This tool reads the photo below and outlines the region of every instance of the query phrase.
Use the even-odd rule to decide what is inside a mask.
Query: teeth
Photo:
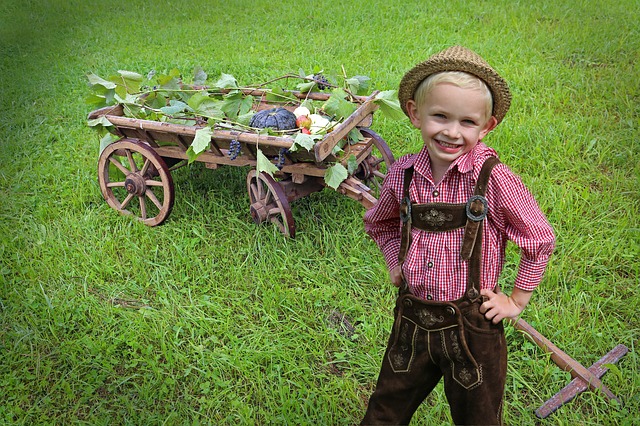
[[[438,141],[439,144],[447,148],[457,148],[457,145],[448,143],[443,141]]]

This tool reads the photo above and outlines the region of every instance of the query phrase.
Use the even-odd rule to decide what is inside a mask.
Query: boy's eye
[[[465,119],[467,120],[463,120],[463,123],[471,125],[476,125],[475,121],[474,121],[470,119]]]
[[[436,113],[432,115],[434,115],[434,117],[439,118],[446,118],[446,116],[444,114]]]

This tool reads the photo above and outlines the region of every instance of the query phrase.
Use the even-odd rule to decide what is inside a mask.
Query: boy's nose
[[[460,137],[460,131],[459,126],[455,123],[450,123],[444,131],[444,134],[449,137],[454,138],[456,139]]]

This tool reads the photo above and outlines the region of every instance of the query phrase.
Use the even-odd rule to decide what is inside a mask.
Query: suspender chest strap
[[[409,188],[413,175],[413,166],[405,170],[403,186],[403,197],[400,207],[400,218],[402,223],[401,240],[399,259],[400,265],[404,262],[411,240],[411,228],[415,227],[428,232],[443,232],[465,227],[462,246],[460,254],[463,260],[469,261],[469,278],[467,295],[472,299],[479,298],[481,263],[482,224],[488,213],[488,205],[485,195],[491,171],[499,161],[497,157],[490,157],[484,162],[478,177],[473,194],[466,203],[438,203],[412,204],[409,193]]]

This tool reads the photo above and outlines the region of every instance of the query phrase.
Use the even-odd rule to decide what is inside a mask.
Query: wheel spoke
[[[252,202],[258,201],[259,200],[259,196],[257,188],[257,185],[254,183],[256,182],[252,182],[250,186],[250,193]]]
[[[145,191],[146,196],[161,210],[162,208],[162,204],[155,195],[153,191],[149,188]]]
[[[137,172],[138,170],[136,163],[135,165],[135,161],[133,158],[133,154],[132,156],[131,150],[127,149],[126,152],[127,158],[128,158],[131,169],[129,169],[133,172]]]
[[[382,158],[377,158],[376,160],[371,162],[371,166],[373,167],[377,167],[380,164],[384,162],[384,159]]]
[[[134,194],[128,194],[126,198],[123,201],[120,206],[120,209],[124,210],[133,198],[134,198]]]
[[[265,185],[259,177],[260,176],[256,176],[257,181],[258,195],[257,199],[262,200],[264,197],[264,187]]]
[[[151,165],[151,161],[147,158],[146,158],[143,165],[142,169],[140,171],[140,175],[145,176],[145,175],[147,172],[150,165]]]
[[[274,216],[276,217],[271,217],[270,221],[278,227],[280,232],[286,234],[286,229],[284,223],[280,220],[278,216]]]
[[[110,182],[105,185],[109,188],[118,187],[123,187],[125,186],[125,182],[123,181],[121,182]]]
[[[139,199],[141,215],[141,219],[145,220],[146,218],[147,220],[147,215],[146,202],[145,197],[141,195],[141,196],[138,197]]]
[[[121,163],[113,157],[109,157],[109,161],[114,165],[126,176],[130,173],[130,170],[128,169]]]
[[[162,181],[150,180],[145,180],[145,184],[148,186],[154,186],[159,187],[164,186],[164,183]]]
[[[270,204],[274,199],[274,195],[271,190],[268,189],[270,188],[266,188],[265,201],[264,201],[266,205]]]
[[[270,209],[269,208],[268,215],[270,217],[275,217],[282,214],[283,212],[281,208],[279,207],[275,207]]]

